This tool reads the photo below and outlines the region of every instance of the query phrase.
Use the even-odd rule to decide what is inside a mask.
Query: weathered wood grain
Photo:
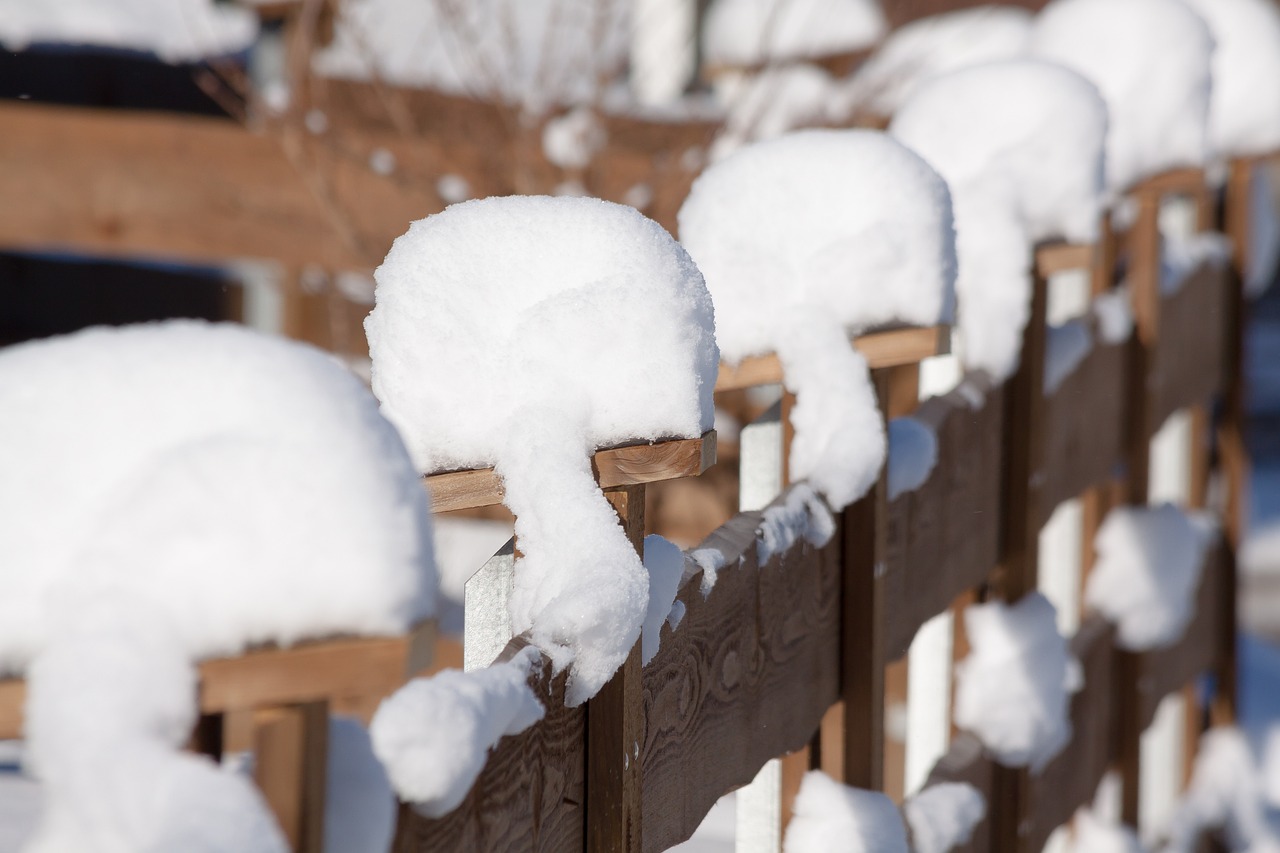
[[[1051,831],[1070,819],[1080,806],[1091,803],[1101,780],[1114,758],[1115,711],[1113,685],[1114,631],[1105,620],[1096,617],[1085,621],[1071,641],[1071,653],[1080,661],[1084,676],[1083,688],[1071,697],[1070,716],[1073,731],[1072,740],[1048,765],[1041,774],[1030,776],[1029,831],[1029,848],[1042,851]]]
[[[1153,357],[1153,423],[1159,425],[1172,413],[1184,407],[1207,402],[1221,390],[1227,326],[1228,288],[1231,283],[1231,273],[1226,265],[1210,263],[1201,266],[1186,279],[1175,293],[1160,300],[1160,336]]]
[[[890,661],[903,656],[919,627],[931,617],[946,610],[964,590],[980,586],[997,561],[1003,443],[1001,437],[1003,390],[978,375],[966,380],[968,387],[925,401],[913,416],[931,426],[938,440],[938,458],[928,480],[919,489],[899,495],[889,504],[885,578],[886,646]],[[974,393],[983,395],[981,406],[975,408],[969,400]]]
[[[428,851],[542,851],[564,853],[584,849],[585,751],[585,710],[564,707],[565,673],[552,678],[550,662],[544,658],[542,672],[531,676],[530,685],[548,712],[545,718],[523,733],[503,738],[492,752],[478,780],[460,807],[440,819],[427,818],[408,804],[401,807],[392,849],[396,853],[424,853]],[[515,638],[499,659],[507,660],[526,646],[522,639]]]
[[[1128,395],[1126,385],[1128,345],[1098,343],[1045,401],[1045,449],[1041,473],[1043,480],[1038,522],[1042,525],[1062,501],[1078,496],[1087,489],[1110,480],[1124,460]]]
[[[592,458],[598,484],[603,488],[628,486],[698,475],[716,463],[716,431],[710,430],[699,437],[630,445],[599,450]],[[493,505],[502,502],[506,493],[501,478],[493,468],[485,468],[428,475],[423,479],[430,492],[432,511],[438,513]]]
[[[646,729],[640,755],[644,768],[644,850],[660,851],[689,837],[719,796],[751,781],[767,760],[806,745],[817,729],[825,710],[838,698],[840,653],[839,532],[823,549],[802,544],[759,565],[756,533],[762,513],[741,513],[707,539],[702,547],[719,549],[726,559],[707,598],[702,597],[702,570],[685,574],[678,598],[687,609],[676,631],[664,626],[659,652],[644,669]]]

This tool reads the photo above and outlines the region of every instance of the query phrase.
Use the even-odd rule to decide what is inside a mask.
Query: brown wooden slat
[[[594,455],[593,465],[601,489],[648,483],[699,475],[716,463],[716,431],[710,430],[698,438],[669,440],[650,444],[639,444],[601,450]],[[506,494],[501,479],[493,468],[486,468],[429,475],[423,479],[430,491],[432,511],[438,513],[500,504]]]
[[[917,363],[927,357],[950,352],[950,329],[946,326],[915,327],[868,333],[854,338],[852,343],[874,369]],[[725,391],[783,382],[783,370],[777,355],[771,354],[745,358],[736,365],[721,364],[716,386],[716,391]]]
[[[1091,244],[1050,243],[1037,246],[1034,259],[1036,271],[1039,276],[1046,278],[1061,273],[1081,269],[1091,270],[1096,263],[1097,247]]]
[[[1125,457],[1126,384],[1128,345],[1098,343],[1045,401],[1045,455],[1042,469],[1043,483],[1039,520],[1042,525],[1059,503],[1111,479]]]
[[[427,818],[407,804],[401,807],[393,849],[394,853],[420,853],[424,851],[543,851],[550,853],[569,853],[584,849],[585,749],[585,709],[564,707],[565,672],[552,679],[550,662],[544,658],[542,672],[531,677],[530,685],[548,712],[545,718],[521,734],[503,738],[493,750],[479,778],[459,808],[439,819]],[[525,642],[517,637],[498,658],[506,661],[525,647]]]
[[[818,727],[824,711],[839,697],[840,532],[821,550],[804,544],[759,566],[755,533],[762,513],[742,513],[714,533],[701,546],[719,549],[727,561],[705,601],[700,590],[702,571],[685,576],[678,597],[687,610],[676,632],[664,627],[660,650],[644,670],[646,729],[641,754],[644,767],[644,850],[659,851],[689,837],[719,796],[751,781],[767,760],[806,745]]]
[[[892,0],[882,4],[886,18],[892,28],[897,28],[919,19],[989,4],[987,0]],[[1042,9],[1048,0],[1008,0],[1004,5],[1018,6],[1034,11]]]
[[[963,591],[980,585],[994,566],[998,555],[998,522],[1003,445],[1000,432],[1003,415],[1003,390],[976,376],[966,380],[972,388],[986,395],[982,408],[973,408],[967,398],[968,388],[923,402],[914,416],[932,427],[938,440],[938,459],[928,480],[916,491],[904,493],[889,504],[885,605],[887,614],[886,645],[890,661],[904,655],[918,628],[931,617],[946,610]]]
[[[1206,402],[1220,390],[1225,352],[1227,289],[1231,283],[1231,274],[1227,265],[1205,264],[1192,273],[1175,293],[1161,300],[1159,327],[1161,336],[1154,353],[1153,376],[1156,386],[1153,391],[1153,424],[1159,425],[1172,413],[1184,407]]]

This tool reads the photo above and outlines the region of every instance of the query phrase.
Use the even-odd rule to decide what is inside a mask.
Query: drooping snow
[[[930,163],[948,181],[954,202],[959,268],[957,283],[960,350],[967,367],[985,370],[998,380],[1011,376],[1018,362],[1023,330],[1029,316],[1032,244],[1053,239],[1087,243],[1095,239],[1103,201],[1103,153],[1107,123],[1106,107],[1094,86],[1074,72],[1047,63],[1025,59],[990,63],[940,76],[919,87],[894,118],[889,131]]]
[[[971,785],[964,783],[943,783],[927,787],[904,802],[903,811],[911,831],[912,849],[917,853],[944,853],[968,842],[974,829],[986,815],[986,803],[981,793]]]
[[[795,801],[793,817],[787,828],[783,848],[786,853],[827,853],[836,849],[846,853],[908,853],[906,833],[901,814],[891,800],[883,794],[842,785],[816,769],[805,774]]]
[[[326,788],[324,834],[325,853],[353,853],[358,850],[379,853],[390,850],[394,835],[398,804],[385,769],[374,753],[369,732],[357,719],[335,716],[330,719],[326,763]]]
[[[1108,188],[1120,192],[1143,177],[1177,167],[1205,165],[1208,153],[1208,128],[1213,40],[1206,23],[1180,0],[1052,0],[1036,18],[1031,37],[1031,53],[1078,71],[1097,86],[1108,106],[1110,118],[1106,155]]]
[[[696,438],[713,423],[712,393],[718,369],[711,299],[689,255],[659,226],[628,207],[589,198],[512,197],[466,202],[411,225],[376,272],[378,303],[366,322],[373,365],[373,388],[422,471],[497,466],[522,546],[511,603],[512,628],[531,637],[561,668],[573,664],[568,701],[583,702],[609,679],[639,636],[649,598],[645,571],[593,477],[590,453],[597,448],[635,439]]]
[[[814,490],[806,484],[800,484],[788,490],[782,503],[772,505],[765,510],[756,533],[757,556],[758,564],[763,566],[776,554],[784,553],[802,539],[815,547],[824,547],[835,533],[835,517]]]
[[[810,131],[750,146],[708,169],[695,183],[679,214],[680,236],[703,271],[716,302],[718,342],[726,359],[735,362],[752,355],[776,352],[783,364],[787,387],[798,395],[793,417],[796,432],[790,458],[792,479],[811,478],[837,510],[868,489],[883,461],[884,438],[864,360],[847,344],[850,333],[890,322],[930,325],[949,318],[955,269],[949,198],[945,184],[921,159],[882,134],[868,131]]]
[[[1267,0],[1184,0],[1207,24],[1215,44],[1212,62],[1212,90],[1209,113],[1210,140],[1216,155],[1239,156],[1269,153],[1280,147],[1280,98],[1274,97],[1272,88],[1280,75],[1280,9]]]
[[[1202,735],[1191,780],[1167,832],[1168,841],[1163,853],[1191,853],[1197,849],[1201,834],[1207,830],[1220,829],[1230,850],[1272,851],[1280,848],[1280,838],[1268,823],[1263,785],[1253,752],[1243,732],[1233,727],[1211,729]]]
[[[1126,287],[1120,287],[1095,297],[1092,303],[1093,314],[1097,325],[1097,332],[1100,340],[1107,344],[1118,344],[1128,340],[1132,333],[1133,323],[1132,304]]]
[[[1076,814],[1072,825],[1073,833],[1070,849],[1074,853],[1145,853],[1145,849],[1134,831],[1122,823],[1106,820],[1089,808],[1081,808]]]
[[[369,727],[374,752],[383,764],[397,794],[429,816],[439,817],[455,809],[464,799],[484,767],[489,752],[503,736],[518,734],[543,718],[545,710],[528,685],[531,668],[540,658],[536,649],[527,647],[509,661],[474,671],[445,670],[429,678],[415,679],[380,704]]]
[[[888,425],[888,499],[893,500],[902,494],[917,489],[927,481],[937,460],[937,436],[931,428],[920,420],[909,417],[900,417],[890,421]]]
[[[0,44],[12,52],[22,50],[33,44],[84,45],[141,51],[154,54],[165,62],[176,63],[229,55],[244,50],[252,44],[258,32],[258,18],[252,10],[210,0],[53,0],[47,2],[30,2],[26,0],[0,0]]]
[[[312,67],[322,76],[358,80],[378,79],[395,85],[431,88],[454,94],[504,100],[539,114],[553,106],[591,102],[600,94],[601,82],[618,75],[625,63],[629,37],[630,3],[619,0],[473,0],[461,4],[440,0],[348,0],[340,5],[332,43],[315,54]]]
[[[673,615],[673,606],[685,565],[685,554],[677,545],[659,535],[651,534],[644,539],[644,565],[649,577],[649,601],[642,632],[642,664],[647,664],[658,651],[662,626],[667,623]],[[676,619],[677,624],[684,613],[681,609]]]
[[[1033,17],[1027,10],[1011,6],[987,5],[918,19],[890,33],[872,56],[854,73],[843,93],[847,111],[868,113],[888,117],[894,115],[922,83],[948,72],[975,65],[1018,57],[1026,53]]]
[[[1228,238],[1217,232],[1203,232],[1196,234],[1162,240],[1161,257],[1161,273],[1160,284],[1162,293],[1166,295],[1177,291],[1190,275],[1205,264],[1224,266],[1231,260],[1231,246]]]
[[[1072,730],[1069,714],[1069,691],[1078,673],[1071,660],[1066,640],[1058,633],[1054,608],[1040,593],[1031,593],[1012,606],[998,601],[968,607],[963,618],[972,652],[956,666],[955,724],[974,733],[1003,765],[1017,767],[1028,766],[1037,773],[1070,741]]]
[[[1169,646],[1179,639],[1195,613],[1195,597],[1210,536],[1203,523],[1198,524],[1172,504],[1152,508],[1118,507],[1107,515],[1094,539],[1097,561],[1089,577],[1085,594],[1086,603],[1117,625],[1117,645],[1133,652]]]
[[[714,0],[706,10],[703,31],[703,50],[705,59],[710,65],[749,66],[789,60],[810,58],[862,49],[876,42],[886,31],[887,25],[878,0]]]
[[[1043,390],[1046,395],[1052,395],[1064,380],[1072,373],[1089,352],[1093,344],[1092,335],[1088,324],[1083,319],[1076,319],[1060,325],[1050,327],[1047,335],[1043,382]]]
[[[690,559],[703,573],[700,589],[704,598],[708,596],[715,585],[718,573],[725,565],[726,558],[723,552],[715,548],[700,548],[689,553]]]
[[[360,381],[320,351],[237,327],[181,322],[97,330],[7,348],[0,357],[0,568],[0,673],[20,672],[53,636],[52,608],[62,591],[98,582],[131,591],[172,617],[184,652],[194,657],[235,654],[253,643],[290,643],[335,634],[395,634],[433,612],[436,586],[427,500],[401,441]]]

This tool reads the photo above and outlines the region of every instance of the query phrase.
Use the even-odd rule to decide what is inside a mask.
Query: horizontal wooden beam
[[[250,651],[238,656],[208,660],[199,665],[200,712],[209,714],[283,704],[297,704],[338,697],[387,696],[415,674],[430,665],[435,638],[435,621],[427,620],[403,635],[388,637],[354,637],[302,643],[286,648],[269,647]],[[0,680],[0,739],[22,738],[26,685],[23,679]]]
[[[950,352],[950,327],[940,325],[929,327],[914,327],[870,333],[853,338],[852,343],[874,369],[919,363],[925,358]],[[762,385],[782,383],[783,369],[776,354],[745,358],[736,365],[721,364],[716,386],[717,391],[735,390]]]
[[[698,438],[674,440],[604,449],[595,454],[593,464],[599,485],[605,489],[697,476],[716,463],[716,431],[710,430]],[[432,512],[445,512],[494,505],[503,502],[505,491],[501,478],[493,468],[487,468],[434,474],[423,479],[430,493]]]
[[[1143,178],[1130,187],[1126,194],[1154,193],[1161,195],[1174,193],[1199,194],[1207,188],[1204,169],[1191,167],[1173,169]]]
[[[1049,243],[1037,247],[1035,251],[1035,263],[1037,274],[1045,278],[1064,272],[1082,269],[1087,270],[1091,269],[1094,263],[1096,245],[1090,244]]]

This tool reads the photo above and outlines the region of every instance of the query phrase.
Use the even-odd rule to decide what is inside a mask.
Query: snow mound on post
[[[1015,372],[1029,311],[1033,243],[1056,238],[1078,243],[1095,240],[1103,199],[1103,153],[1107,123],[1106,106],[1094,86],[1076,73],[1047,63],[1030,60],[1010,60],[957,71],[924,84],[895,116],[889,132],[922,156],[948,181],[954,202],[959,266],[957,285],[961,354],[968,367],[984,369],[999,381]]]
[[[1057,631],[1054,607],[1041,594],[1033,592],[1012,606],[999,601],[968,607],[963,615],[972,652],[957,665],[955,724],[974,733],[1002,764],[1013,767],[1028,766],[1037,773],[1070,741],[1072,730],[1069,715],[1069,689],[1077,675],[1065,640]]]
[[[584,198],[512,197],[466,202],[411,225],[376,272],[376,306],[366,322],[373,367],[373,389],[423,472],[494,465],[502,477],[524,557],[517,564],[511,607],[513,630],[530,636],[561,668],[573,664],[567,700],[575,705],[595,694],[624,660],[640,633],[649,598],[647,574],[592,475],[593,450],[635,439],[694,438],[712,426],[712,395],[718,368],[712,305],[701,275],[685,252],[662,228],[630,207]]]
[[[851,77],[844,95],[851,112],[893,116],[921,84],[934,77],[970,66],[1020,56],[1026,52],[1032,21],[1032,13],[1019,7],[990,5],[918,19],[892,32],[874,54]]]
[[[968,843],[976,826],[986,815],[986,803],[981,793],[974,787],[966,783],[942,783],[928,787],[904,801],[903,810],[911,830],[912,847],[915,853],[943,853]]]
[[[1118,507],[1108,514],[1095,536],[1096,565],[1090,574],[1085,597],[1086,603],[1117,625],[1117,644],[1128,651],[1145,651],[1171,645],[1179,639],[1195,614],[1195,598],[1210,537],[1205,523],[1198,523],[1172,504],[1152,508]]]
[[[448,669],[428,678],[415,679],[381,703],[371,722],[370,734],[375,754],[384,765],[396,793],[431,817],[441,817],[459,806],[482,771],[489,752],[503,736],[520,733],[543,718],[545,710],[528,685],[531,669],[540,659],[536,649],[527,648],[508,661],[470,672]]]
[[[1272,851],[1280,849],[1280,839],[1269,818],[1264,783],[1255,760],[1255,754],[1243,731],[1234,727],[1213,728],[1201,736],[1191,780],[1168,828],[1165,853],[1191,853],[1198,849],[1205,831],[1217,831],[1227,848],[1233,850]]]
[[[773,62],[817,57],[864,48],[876,42],[886,31],[887,25],[878,0],[715,0],[706,11],[704,34],[704,50],[706,61],[713,65],[750,66]]]
[[[1280,10],[1270,0],[1184,0],[1209,26],[1215,45],[1212,62],[1212,89],[1209,112],[1209,135],[1215,154],[1233,156],[1266,154],[1280,147],[1280,97],[1276,97],[1274,88],[1280,77]]]
[[[827,853],[836,849],[847,853],[907,853],[908,849],[905,827],[897,807],[885,794],[845,786],[820,771],[805,773],[795,801],[793,817],[787,828],[784,844],[784,853]]]
[[[434,611],[436,584],[427,502],[407,453],[367,390],[334,360],[317,350],[228,325],[175,322],[118,329],[96,329],[0,351],[0,608],[0,672],[20,672],[52,636],[54,589],[77,587],[92,579],[130,590],[172,616],[184,650],[194,657],[234,654],[253,644],[293,642],[337,633],[394,634]]]
[[[747,356],[776,352],[783,365],[788,388],[798,395],[792,419],[796,429],[790,460],[794,479],[809,478],[837,510],[856,499],[872,485],[883,461],[885,439],[865,361],[848,343],[850,333],[890,322],[930,325],[949,318],[955,265],[950,198],[945,184],[921,159],[885,135],[876,132],[813,130],[750,146],[708,169],[695,183],[679,214],[680,236],[706,276],[716,304],[718,341],[726,360],[736,362]]]
[[[1110,190],[1121,192],[1142,178],[1172,168],[1204,165],[1208,152],[1208,126],[1213,40],[1204,21],[1180,0],[1052,0],[1037,17],[1031,39],[1031,53],[1078,71],[1097,86],[1109,107],[1110,121],[1107,144],[1107,179]]]

